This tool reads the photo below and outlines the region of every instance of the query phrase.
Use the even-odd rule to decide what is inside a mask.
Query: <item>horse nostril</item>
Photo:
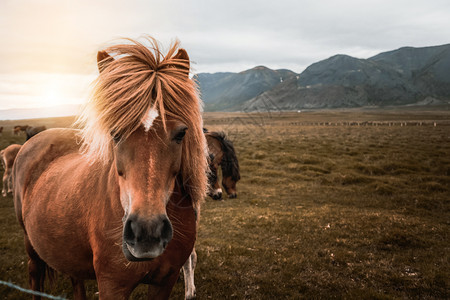
[[[172,238],[173,234],[173,231],[172,226],[168,218],[164,216],[162,221],[161,238],[163,244],[164,249]]]
[[[129,245],[133,245],[135,244],[136,236],[135,231],[137,226],[135,221],[131,218],[130,218],[125,222],[124,232],[123,237],[124,235],[124,239]]]

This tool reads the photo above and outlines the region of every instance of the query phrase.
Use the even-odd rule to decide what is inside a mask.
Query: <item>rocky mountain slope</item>
[[[250,111],[255,110],[278,109],[288,110],[308,108],[332,108],[374,106],[411,105],[416,104],[420,105],[446,103],[450,100],[450,44],[440,46],[419,48],[405,47],[397,50],[381,53],[368,59],[360,59],[345,55],[336,55],[311,65],[300,74],[296,74],[288,70],[273,70],[263,67],[258,67],[237,74],[233,73],[199,74],[198,77],[202,93],[202,97],[206,104],[206,110],[241,110]]]
[[[270,90],[288,78],[294,77],[297,74],[288,70],[272,70],[263,66],[259,66],[239,73],[216,73],[212,74],[206,73],[201,73],[196,76],[199,83],[202,98],[205,104],[205,109],[210,111],[239,109],[240,105],[244,102],[255,97],[264,92]]]

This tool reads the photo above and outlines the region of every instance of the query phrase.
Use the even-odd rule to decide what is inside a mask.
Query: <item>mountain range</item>
[[[420,48],[406,47],[376,55],[367,59],[360,59],[345,55],[336,55],[313,64],[306,68],[302,73],[298,74],[289,70],[272,70],[263,66],[259,66],[239,73],[199,73],[197,77],[206,111],[249,111],[275,109],[288,110],[328,108],[343,108],[373,106],[380,106],[446,104],[450,102],[450,44],[446,45]]]

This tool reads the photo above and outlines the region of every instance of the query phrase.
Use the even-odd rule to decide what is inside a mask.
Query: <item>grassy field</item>
[[[206,200],[203,205],[197,244],[198,265],[195,273],[198,299],[294,299],[309,298],[330,299],[449,299],[450,270],[450,111],[423,111],[411,109],[406,111],[394,110],[383,111],[369,110],[250,114],[239,113],[206,113],[205,126],[210,130],[224,130],[234,142],[240,162],[242,179],[238,184],[238,198],[221,201]],[[12,197],[0,198],[0,278],[27,287],[26,259],[21,232],[14,215]],[[23,142],[24,138],[13,137],[9,130],[16,122],[0,122],[6,131],[0,139],[0,149],[14,142]],[[61,276],[56,287],[49,287],[47,293],[71,296],[70,282]],[[60,119],[27,121],[28,125],[67,126],[72,121],[69,117]],[[0,299],[15,299],[30,298],[16,291],[0,286]],[[172,294],[172,299],[183,299],[184,285],[180,279]],[[142,285],[133,294],[133,299],[144,299],[145,289]],[[94,282],[88,285],[89,298],[96,299]]]

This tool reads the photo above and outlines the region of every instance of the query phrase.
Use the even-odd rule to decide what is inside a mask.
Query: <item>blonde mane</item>
[[[91,161],[101,160],[106,163],[112,159],[113,138],[119,142],[129,137],[134,131],[140,127],[150,109],[156,109],[165,128],[165,121],[168,116],[178,119],[186,124],[189,128],[183,141],[182,174],[185,189],[191,196],[194,203],[199,203],[204,196],[206,188],[206,175],[207,163],[205,154],[206,142],[202,129],[203,125],[200,109],[201,105],[195,82],[189,78],[189,60],[177,58],[176,53],[179,43],[175,42],[170,48],[166,55],[162,54],[159,44],[152,37],[146,37],[149,47],[137,41],[129,39],[131,43],[111,46],[104,51],[111,55],[99,63],[101,71],[99,76],[95,82],[93,92],[81,115],[77,119],[76,124],[81,127],[81,152]]]

